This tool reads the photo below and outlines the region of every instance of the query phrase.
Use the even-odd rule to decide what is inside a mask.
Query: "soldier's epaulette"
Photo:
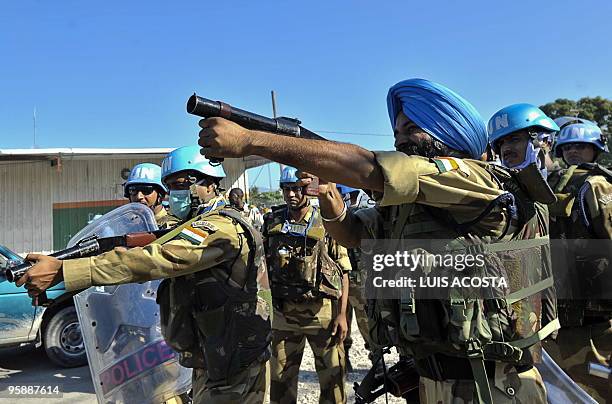
[[[470,169],[466,163],[462,160],[458,158],[450,157],[437,157],[430,160],[435,164],[441,174],[442,173],[452,171],[459,171],[466,176],[470,176]]]

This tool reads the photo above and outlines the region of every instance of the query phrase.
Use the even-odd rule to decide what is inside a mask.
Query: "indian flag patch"
[[[451,157],[440,157],[432,159],[436,165],[440,173],[451,171],[459,170],[461,172],[466,176],[470,176],[470,170],[466,163],[459,159]]]
[[[179,237],[184,239],[190,242],[195,245],[199,245],[205,240],[208,235],[209,234],[199,229],[188,226],[179,233]]]

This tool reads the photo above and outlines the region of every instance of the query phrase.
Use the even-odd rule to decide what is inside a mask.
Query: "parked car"
[[[47,290],[47,296],[54,301],[48,308],[33,306],[25,288],[16,286],[5,279],[5,269],[9,266],[21,264],[24,260],[18,255],[0,244],[0,347],[17,346],[25,344],[34,344],[38,347],[43,345],[47,355],[51,361],[63,367],[73,367],[85,365],[87,361],[84,344],[73,301],[74,293],[66,291],[63,282]]]

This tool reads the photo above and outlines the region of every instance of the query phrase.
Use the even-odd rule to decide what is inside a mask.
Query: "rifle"
[[[378,362],[382,359],[383,352],[381,355],[376,362],[368,372],[360,384],[356,382],[354,383],[355,399],[356,404],[366,404],[374,402],[378,397],[388,392],[397,397],[404,397],[409,393],[418,388],[419,384],[419,377],[412,359],[401,356],[399,361],[385,372],[383,362],[383,370],[378,366]]]
[[[282,117],[272,118],[260,115],[234,107],[221,101],[215,101],[198,96],[194,93],[188,100],[186,107],[188,113],[204,118],[219,117],[227,119],[248,129],[269,132],[280,135],[310,139],[321,140],[328,140],[323,137],[301,126],[301,121],[295,118]],[[318,195],[318,179],[315,180],[306,189],[305,193],[308,195]],[[211,163],[218,164],[222,162],[223,158],[210,158]]]
[[[73,246],[48,255],[63,260],[95,256],[105,252],[110,251],[116,247],[124,247],[129,248],[146,246],[171,230],[166,229],[150,232],[131,233],[125,235],[101,238],[95,235],[84,239]],[[11,282],[15,282],[23,276],[33,265],[31,262],[25,262],[21,264],[7,268],[5,274],[7,281]],[[47,298],[45,291],[32,299],[32,305],[37,306],[48,306],[53,302]]]

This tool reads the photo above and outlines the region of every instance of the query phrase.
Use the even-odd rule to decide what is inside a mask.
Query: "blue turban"
[[[484,153],[487,143],[487,131],[485,123],[475,108],[467,101],[451,90],[439,84],[423,79],[410,79],[398,83],[389,89],[387,99],[388,111],[392,126],[394,129],[396,117],[400,110],[417,125],[433,137],[453,149],[467,153],[473,158],[479,158]]]

